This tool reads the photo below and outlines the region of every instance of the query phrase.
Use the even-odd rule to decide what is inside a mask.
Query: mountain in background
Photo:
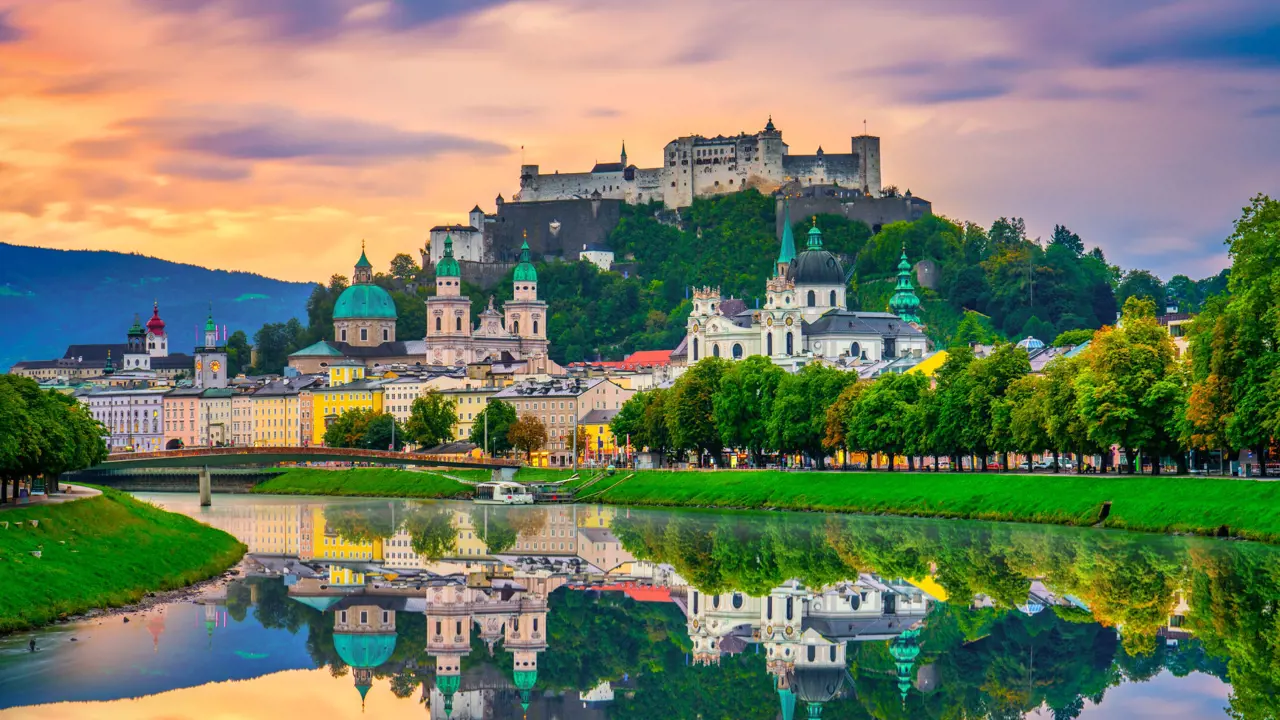
[[[306,302],[314,284],[286,282],[250,273],[216,270],[139,255],[102,251],[59,250],[0,244],[0,371],[21,360],[43,360],[61,357],[69,344],[123,342],[136,313],[144,323],[150,317],[153,301],[159,301],[161,318],[166,322],[172,352],[190,353],[197,341],[197,328],[203,326],[212,301],[215,321],[232,332],[243,330],[251,337],[262,324],[306,316]]]

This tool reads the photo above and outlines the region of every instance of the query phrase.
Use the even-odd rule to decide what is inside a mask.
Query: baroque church
[[[695,289],[686,337],[671,357],[692,364],[707,356],[739,359],[751,355],[763,355],[792,371],[816,359],[848,367],[908,355],[920,356],[927,351],[927,337],[920,327],[919,304],[911,280],[911,267],[904,250],[890,312],[848,311],[846,294],[850,273],[836,255],[823,248],[822,234],[815,224],[809,231],[805,250],[797,254],[788,207],[784,207],[785,227],[773,276],[767,280],[765,307],[750,310],[741,299],[722,299],[719,288],[705,287]]]
[[[444,254],[436,265],[436,294],[426,300],[427,329],[424,340],[396,340],[397,311],[391,294],[374,283],[372,266],[363,250],[354,270],[352,284],[341,293],[333,308],[334,340],[318,342],[289,355],[289,366],[302,373],[316,373],[337,360],[357,360],[368,367],[396,365],[419,366],[455,366],[506,357],[525,361],[543,371],[556,367],[549,357],[546,335],[547,305],[537,298],[537,274],[526,242],[514,272],[514,296],[499,313],[490,297],[489,307],[479,315],[479,328],[472,323],[470,298],[461,294],[461,269],[453,253],[453,239],[446,236]]]

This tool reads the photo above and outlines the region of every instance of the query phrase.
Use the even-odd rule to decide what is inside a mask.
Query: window
[[[814,291],[810,290],[807,295],[807,304],[810,308],[816,306],[816,295]]]
[[[368,625],[368,611],[360,611],[360,625]]]
[[[698,359],[699,351],[699,341],[696,337],[693,341],[693,346],[692,359],[696,362],[699,358]]]
[[[717,358],[720,357],[720,348],[718,343],[713,344],[713,356]]]
[[[343,343],[347,341],[347,332],[345,328],[340,331],[340,339]]]
[[[533,324],[533,334],[536,335],[538,334],[538,321],[534,319]]]
[[[442,322],[441,318],[437,317],[435,321],[435,330],[439,333],[442,329]]]
[[[382,333],[382,340],[385,342],[389,341],[389,331],[387,328],[383,328]]]
[[[513,328],[512,333],[519,336],[519,321],[513,321]]]
[[[789,356],[794,354],[793,339],[793,333],[789,331],[786,334],[785,342],[786,348],[786,354]]]
[[[461,317],[457,317],[455,325],[456,325],[455,330],[459,332],[461,332],[462,328]]]
[[[368,328],[360,328],[360,337],[361,341],[368,341]]]
[[[860,343],[855,341],[851,344],[850,353],[851,357],[856,359],[861,357]]]
[[[766,354],[770,356],[774,355],[773,348],[774,343],[772,333],[769,333],[766,337]]]
[[[743,355],[743,349],[741,344],[735,343],[732,347],[732,355],[733,359],[741,359]]]

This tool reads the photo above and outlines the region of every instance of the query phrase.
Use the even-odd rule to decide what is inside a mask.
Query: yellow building
[[[251,442],[253,446],[262,447],[300,446],[304,444],[301,417],[301,392],[315,384],[318,380],[313,377],[293,377],[273,381],[250,394]]]
[[[255,505],[254,515],[255,531],[253,538],[253,544],[249,545],[250,552],[257,554],[295,556],[300,556],[302,515],[309,510],[298,504],[286,504],[274,505]]]
[[[610,462],[620,454],[626,448],[619,446],[619,441],[614,435],[610,427],[610,423],[619,410],[616,409],[595,409],[588,412],[579,423],[587,435],[586,448],[580,448],[580,462],[595,461],[602,464]],[[622,438],[620,443],[625,447],[626,439]]]
[[[332,421],[345,412],[360,409],[381,413],[384,408],[384,386],[391,381],[365,378],[363,365],[344,364],[330,367],[329,387],[312,388],[312,408],[311,413],[312,435],[310,442],[315,445],[323,445],[325,432]]]
[[[609,528],[617,515],[617,509],[611,506],[599,505],[583,505],[577,509],[575,520],[579,528]]]
[[[438,390],[445,398],[453,400],[456,404],[457,422],[454,427],[454,437],[458,440],[466,440],[470,437],[475,421],[487,406],[489,399],[502,388],[474,386],[468,383],[461,387],[442,389]]]
[[[384,558],[384,541],[381,537],[373,541],[353,542],[343,538],[326,525],[323,507],[315,507],[310,510],[313,543],[312,558],[336,561],[373,561],[382,562]]]

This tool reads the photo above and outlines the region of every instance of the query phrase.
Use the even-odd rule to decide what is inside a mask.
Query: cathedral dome
[[[517,282],[537,282],[537,274],[536,269],[531,261],[529,245],[528,247],[527,241],[522,244],[520,259],[514,271],[513,281]]]
[[[835,255],[823,248],[822,234],[817,226],[815,217],[814,226],[808,231],[807,249],[792,260],[788,268],[787,277],[797,285],[834,285],[841,286],[845,284],[845,271],[843,265]]]
[[[811,703],[824,703],[830,701],[839,693],[843,686],[846,670],[842,668],[829,667],[825,668],[806,668],[796,668],[794,679],[796,697],[801,701]]]
[[[460,277],[460,266],[453,254],[453,243],[451,235],[447,234],[444,243],[444,251],[440,260],[436,263],[435,273],[437,278],[444,277]]]
[[[348,633],[336,632],[332,635],[335,650],[344,663],[353,668],[376,668],[387,662],[393,653],[397,642],[397,636],[394,632],[374,634],[364,633]]]
[[[376,285],[368,284],[358,284],[346,288],[339,297],[334,307],[333,319],[397,319],[397,314],[395,304],[388,292]]]

